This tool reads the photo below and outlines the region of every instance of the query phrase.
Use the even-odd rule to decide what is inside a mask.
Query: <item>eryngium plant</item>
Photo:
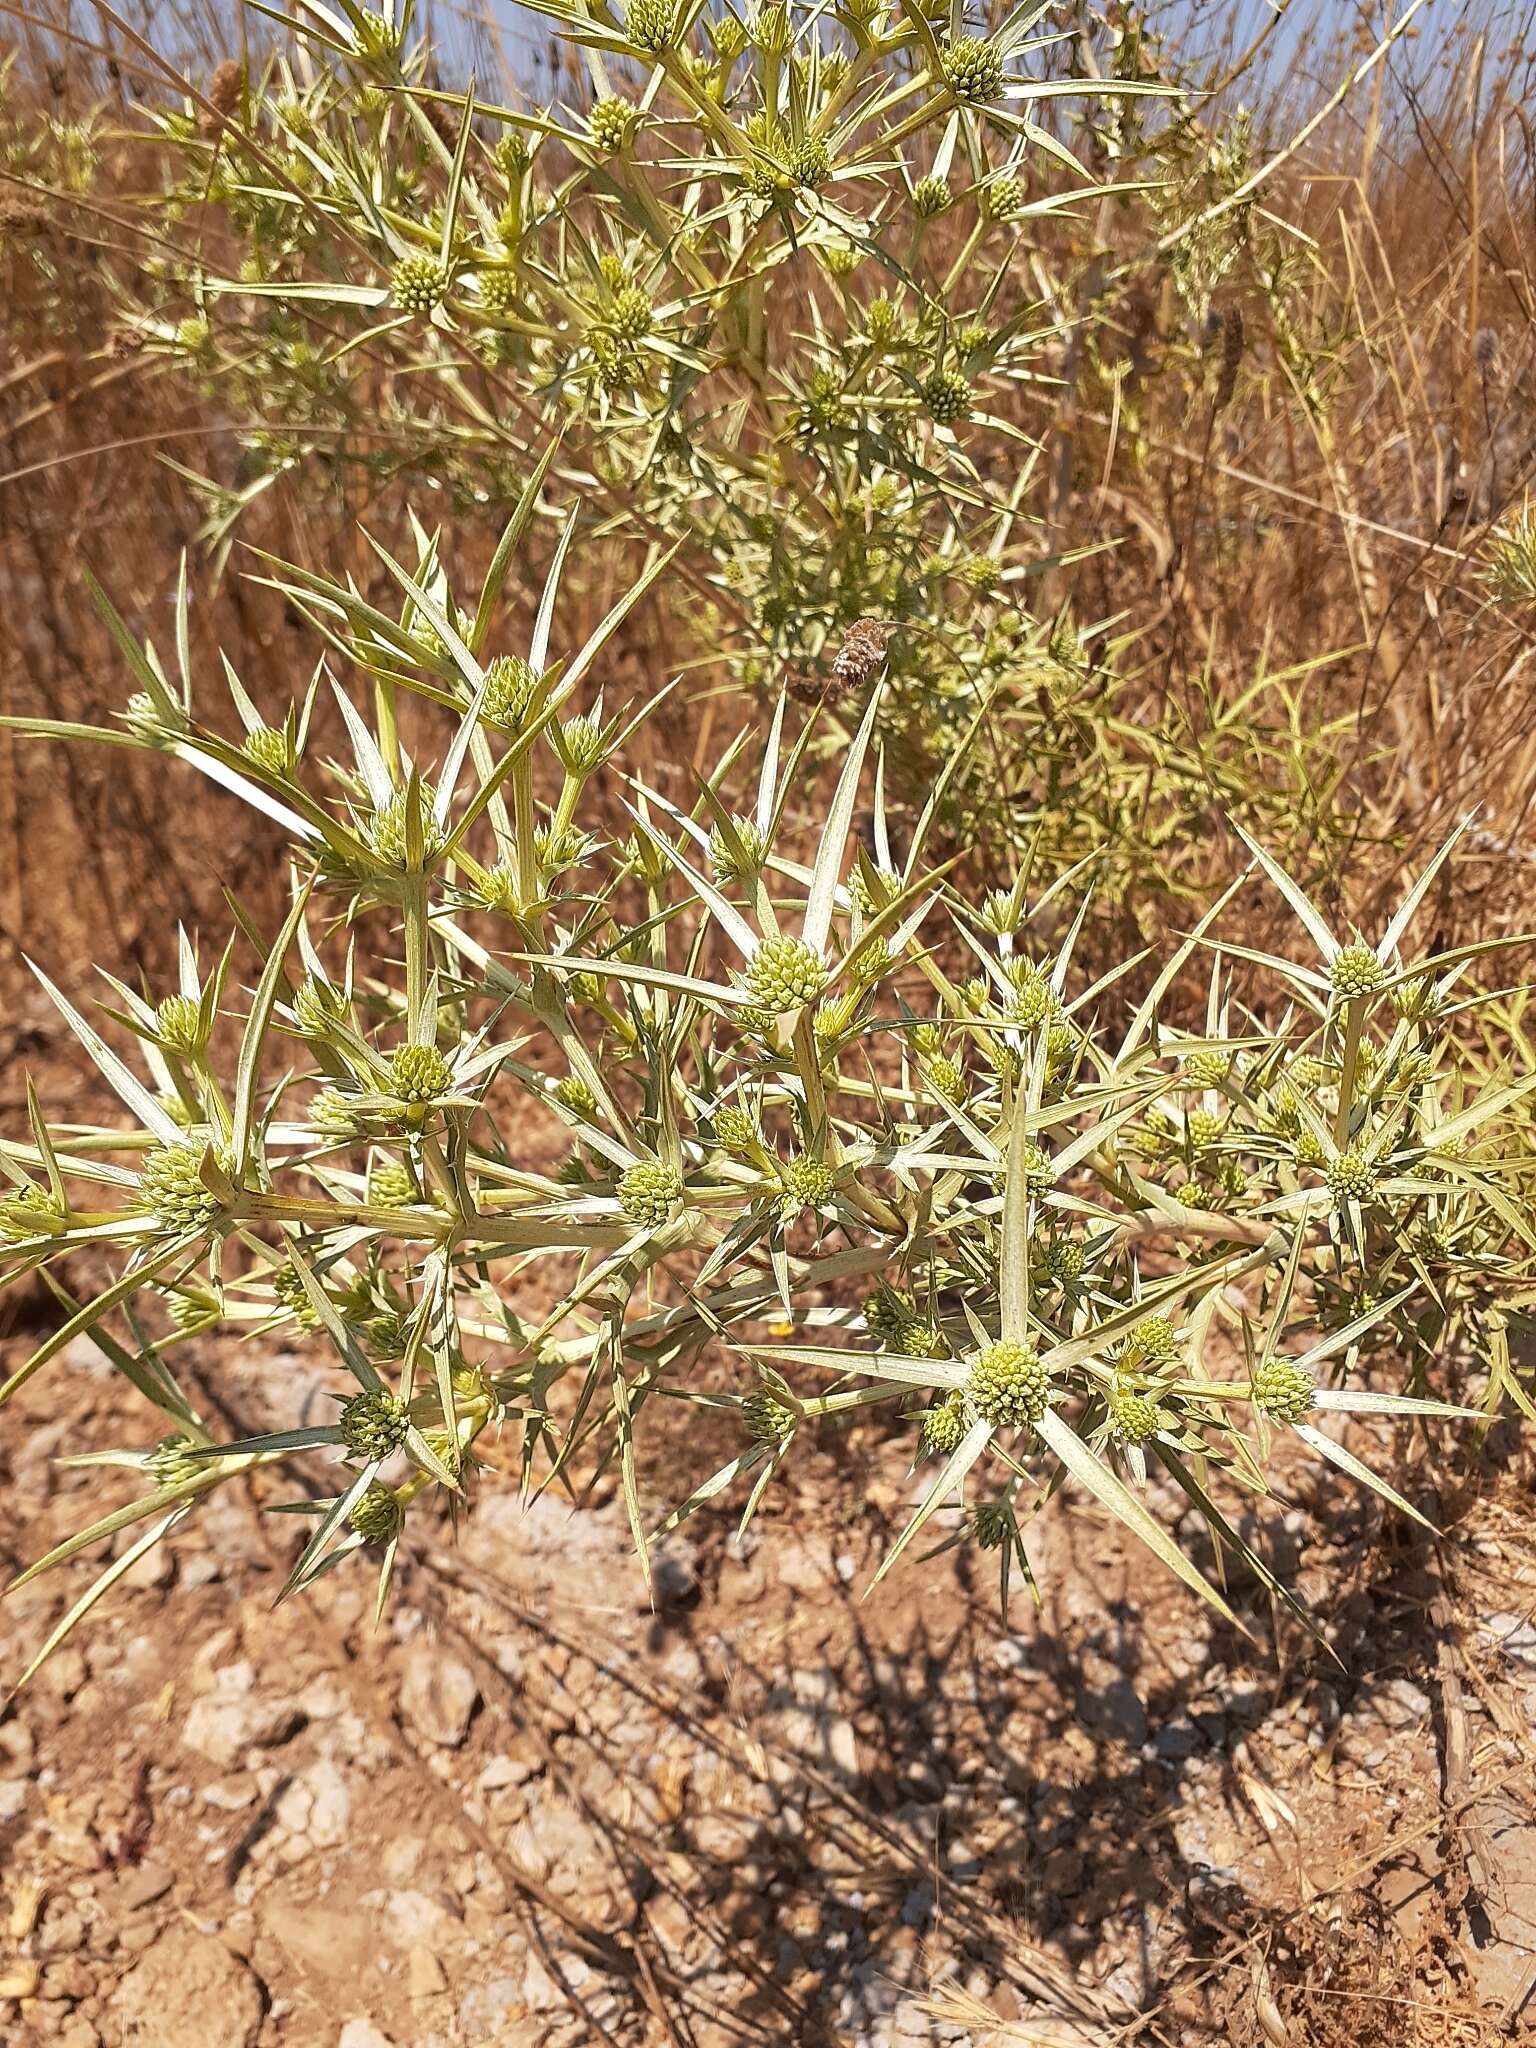
[[[288,1585],[376,1551],[382,1591],[427,1499],[470,1494],[485,1438],[534,1486],[616,1462],[642,1568],[657,1534],[740,1483],[749,1513],[812,1435],[883,1409],[893,1464],[925,1468],[887,1569],[937,1516],[1023,1571],[1029,1521],[1073,1479],[1219,1608],[1223,1600],[1146,1504],[1149,1471],[1166,1474],[1224,1547],[1270,1577],[1218,1500],[1233,1488],[1263,1494],[1270,1446],[1282,1431],[1396,1499],[1322,1424],[1345,1413],[1474,1414],[1422,1390],[1463,1395],[1531,1261],[1524,1093],[1457,1033],[1473,947],[1421,959],[1405,949],[1433,867],[1373,943],[1334,931],[1256,845],[1253,857],[1298,914],[1304,957],[1254,956],[1213,936],[1227,898],[1210,908],[1139,1001],[1121,994],[1125,968],[1086,983],[1073,964],[1092,898],[1013,888],[974,901],[925,855],[937,799],[904,820],[887,813],[873,701],[811,818],[794,811],[812,727],[782,698],[767,730],[738,737],[685,810],[624,767],[633,718],[572,707],[627,608],[664,570],[664,554],[584,645],[561,646],[558,557],[526,647],[501,637],[497,595],[549,471],[529,483],[483,590],[461,603],[431,541],[388,615],[336,581],[291,575],[285,585],[356,679],[334,693],[350,758],[318,759],[310,735],[319,675],[300,703],[258,707],[229,672],[239,744],[198,717],[184,630],[172,672],[108,610],[138,685],[111,733],[16,720],[23,730],[153,749],[243,797],[288,835],[294,881],[281,930],[243,929],[210,970],[185,941],[175,989],[115,988],[114,1047],[50,982],[44,984],[130,1120],[50,1129],[39,1112],[2,1144],[4,1259],[13,1279],[47,1267],[69,1313],[0,1390],[5,1399],[87,1333],[146,1401],[144,1441],[111,1455],[141,1486],[32,1567],[39,1571],[132,1526],[143,1531],[97,1582],[98,1593],[223,1485],[254,1467],[319,1453],[335,1475]],[[283,1337],[330,1349],[335,1418],[218,1443],[176,1369],[181,1346]],[[636,1440],[677,1400],[736,1419],[740,1448],[685,1499],[655,1509],[637,1479]],[[1172,985],[1203,951],[1211,966],[1203,1028],[1180,1031],[1163,1013]],[[107,1254],[117,1277],[78,1304],[57,1269]],[[401,742],[405,696],[437,736],[419,760]],[[257,949],[247,998],[233,996],[236,943]],[[598,782],[620,831],[589,822]],[[1233,977],[1258,971],[1253,1001],[1239,1011]]]
[[[774,5],[712,17],[697,5],[539,0],[564,55],[572,102],[534,113],[437,88],[434,55],[404,12],[304,1],[289,25],[304,45],[302,67],[277,58],[238,90],[152,115],[171,170],[152,206],[157,251],[133,325],[151,354],[213,394],[245,435],[247,464],[237,488],[211,485],[210,534],[222,540],[251,498],[302,461],[426,475],[468,504],[508,498],[551,432],[563,435],[560,468],[629,540],[685,542],[677,564],[698,639],[758,679],[792,669],[803,692],[843,688],[834,666],[847,628],[863,618],[905,623],[886,660],[888,718],[925,779],[1006,669],[1011,680],[1052,629],[1020,615],[1019,600],[1050,554],[1035,497],[1049,466],[1022,424],[1025,395],[1055,376],[1072,329],[1034,243],[1045,218],[1084,207],[1104,192],[1067,148],[1075,114],[1173,90],[1151,74],[1079,75],[1076,30],[1040,30],[1040,6],[1015,8],[989,37],[971,33],[957,0],[942,19],[908,1],[842,0],[831,11]],[[997,803],[989,827],[1023,843],[1029,825]],[[1143,787],[1147,769],[1140,756],[1114,781]]]

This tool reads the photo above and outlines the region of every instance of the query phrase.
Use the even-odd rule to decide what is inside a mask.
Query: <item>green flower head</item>
[[[945,82],[956,99],[967,105],[981,105],[998,97],[1003,85],[1003,59],[992,41],[973,36],[964,36],[949,45],[943,52],[943,67]]]
[[[973,1358],[965,1391],[979,1416],[998,1428],[1032,1428],[1045,1412],[1049,1402],[1049,1376],[1037,1352],[1026,1344],[1006,1339],[988,1346]]]
[[[419,318],[429,316],[446,298],[449,282],[448,273],[436,259],[425,255],[412,255],[404,258],[395,266],[391,281],[391,296],[400,309]]]
[[[350,1453],[370,1462],[385,1459],[404,1442],[409,1426],[408,1411],[395,1395],[382,1388],[358,1393],[346,1402],[340,1414],[340,1429],[343,1444]]]
[[[625,1216],[638,1226],[655,1229],[667,1221],[683,1198],[682,1179],[675,1168],[660,1161],[643,1161],[628,1168],[618,1180],[618,1200]]]
[[[745,985],[755,1004],[770,1014],[786,1014],[814,1001],[826,986],[829,972],[820,955],[805,940],[783,934],[763,939],[749,960],[745,974]]]

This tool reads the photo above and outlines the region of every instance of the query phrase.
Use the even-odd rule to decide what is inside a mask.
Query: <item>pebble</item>
[[[218,1766],[226,1769],[238,1763],[250,1750],[281,1747],[303,1726],[303,1716],[292,1703],[222,1686],[205,1697],[194,1702],[183,1728],[183,1741]]]
[[[464,1744],[479,1695],[479,1688],[473,1674],[461,1660],[443,1652],[440,1646],[419,1641],[410,1650],[400,1694],[401,1712],[422,1737],[441,1748],[454,1749]]]
[[[447,1980],[441,1964],[432,1948],[419,1943],[412,1946],[408,1959],[407,1984],[412,2000],[421,2000],[441,1994],[447,1987]]]
[[[148,1905],[163,1897],[172,1888],[174,1872],[162,1864],[147,1862],[127,1872],[121,1877],[113,1893],[113,1903],[119,1910],[132,1911]]]
[[[344,2024],[338,2037],[337,2048],[395,2048],[392,2040],[369,2018],[352,2018]]]

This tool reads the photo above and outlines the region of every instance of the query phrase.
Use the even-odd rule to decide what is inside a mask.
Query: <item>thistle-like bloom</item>
[[[943,50],[943,66],[945,81],[956,99],[967,105],[980,105],[997,98],[1002,88],[1004,74],[1002,56],[990,40],[972,36],[962,36]]]
[[[744,1399],[741,1405],[741,1418],[748,1435],[754,1442],[780,1442],[793,1430],[797,1419],[793,1411],[767,1390],[760,1390]]]
[[[398,1534],[404,1519],[404,1511],[394,1491],[376,1481],[370,1484],[350,1512],[348,1518],[349,1526],[368,1543],[386,1543]]]
[[[503,655],[495,658],[487,667],[481,705],[481,716],[487,723],[513,734],[520,731],[526,719],[541,679],[528,662],[520,657]]]
[[[948,1456],[956,1449],[966,1433],[966,1415],[963,1395],[957,1389],[924,1411],[921,1424],[921,1443],[924,1453],[931,1456]]]
[[[382,1388],[361,1392],[349,1399],[341,1411],[339,1423],[343,1444],[352,1454],[371,1462],[386,1458],[404,1442],[409,1426],[408,1411],[395,1395]]]
[[[447,272],[435,258],[423,255],[411,255],[400,260],[395,267],[391,280],[391,295],[401,310],[418,317],[429,316],[446,297],[449,281]]]
[[[1373,1163],[1358,1150],[1351,1149],[1342,1153],[1326,1168],[1326,1180],[1336,1206],[1342,1206],[1349,1201],[1361,1202],[1369,1199],[1376,1185],[1377,1174]]]
[[[1289,1359],[1276,1357],[1264,1364],[1250,1382],[1250,1397],[1255,1405],[1274,1420],[1284,1423],[1294,1423],[1314,1405],[1315,1385],[1305,1369]]]
[[[398,1048],[391,1058],[387,1091],[398,1100],[415,1104],[429,1103],[451,1091],[452,1071],[444,1055],[434,1046],[412,1044]]]
[[[660,55],[672,47],[676,36],[677,10],[673,0],[630,0],[625,19],[625,28],[630,41],[639,49],[653,55]]]
[[[242,743],[242,751],[256,766],[274,777],[286,775],[291,764],[290,744],[287,734],[281,729],[263,725],[247,733]]]
[[[1032,1428],[1049,1405],[1049,1375],[1037,1352],[1026,1344],[1008,1339],[988,1346],[974,1357],[965,1391],[979,1416],[997,1428]]]
[[[201,1166],[205,1148],[200,1143],[188,1142],[159,1147],[147,1155],[140,1170],[139,1185],[144,1203],[164,1230],[180,1235],[210,1229],[221,1214],[220,1200],[201,1181]]]
[[[1330,982],[1335,993],[1347,1000],[1371,994],[1388,978],[1386,969],[1371,949],[1363,944],[1356,943],[1345,947],[1335,956],[1330,968]]]
[[[943,425],[953,424],[968,417],[973,409],[973,388],[961,372],[936,368],[925,377],[920,388],[921,399],[931,418]]]
[[[632,1222],[644,1228],[657,1228],[668,1220],[683,1197],[682,1179],[675,1168],[661,1161],[643,1161],[626,1170],[619,1179],[617,1191],[621,1209]]]
[[[1109,1407],[1113,1430],[1118,1440],[1135,1445],[1143,1444],[1167,1425],[1167,1417],[1156,1400],[1129,1389],[1117,1387],[1109,1395]]]
[[[635,109],[627,102],[615,96],[606,96],[595,101],[588,118],[590,135],[593,147],[606,156],[618,155],[624,149],[638,118]]]
[[[930,174],[917,181],[912,188],[912,204],[920,219],[933,219],[947,211],[953,202],[953,194],[947,180]]]
[[[156,1011],[156,1028],[161,1039],[171,1050],[184,1054],[196,1053],[205,1042],[200,1005],[195,998],[181,994],[166,996],[159,1004]]]
[[[786,1014],[814,1001],[827,984],[828,970],[819,953],[802,938],[778,934],[763,940],[752,954],[745,971],[745,984],[756,1005],[770,1014]]]
[[[403,872],[407,864],[406,805],[408,791],[399,791],[372,815],[368,835],[371,848],[382,867]],[[429,793],[422,789],[420,820],[423,862],[430,862],[442,849],[444,838],[442,830],[431,814]]]

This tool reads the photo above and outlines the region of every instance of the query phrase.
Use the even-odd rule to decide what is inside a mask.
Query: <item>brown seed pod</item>
[[[850,627],[844,637],[832,666],[832,681],[839,695],[851,688],[862,688],[874,678],[885,658],[894,622],[864,617]]]
[[[462,121],[462,108],[440,99],[419,98],[417,102],[439,138],[450,152],[457,148]]]
[[[1245,344],[1244,320],[1240,310],[1232,306],[1221,316],[1221,356],[1214,402],[1214,414],[1220,415],[1232,398]]]
[[[245,71],[243,65],[235,59],[227,58],[216,67],[209,80],[206,97],[220,120],[228,120],[240,110],[245,90]]]

